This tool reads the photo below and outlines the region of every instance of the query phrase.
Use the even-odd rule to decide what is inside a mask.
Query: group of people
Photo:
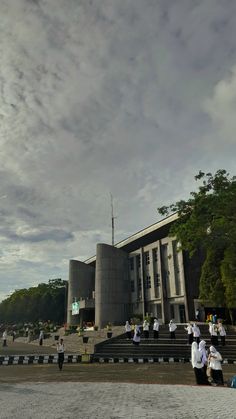
[[[212,346],[217,346],[219,345],[218,336],[220,336],[221,340],[221,345],[225,347],[225,343],[226,331],[222,323],[220,322],[216,324],[211,322],[209,322],[209,333],[211,337],[211,342]],[[191,345],[195,340],[199,345],[201,333],[199,326],[195,323],[193,323],[189,322],[185,328],[187,332],[188,338],[188,344]]]
[[[192,344],[191,351],[191,363],[194,370],[197,385],[224,385],[224,382],[222,368],[222,357],[221,355],[214,346],[210,346],[208,353],[206,347],[206,343],[203,339],[198,344],[195,340]]]
[[[125,330],[127,338],[127,339],[131,340],[132,338],[134,345],[138,346],[141,340],[141,326],[139,325],[133,325],[135,324],[128,322],[130,321],[126,321],[125,326]],[[159,336],[159,332],[160,324],[157,318],[155,318],[152,326],[153,334],[153,338],[158,340]],[[146,320],[144,320],[142,327],[143,334],[145,339],[149,339],[150,323]],[[177,326],[173,320],[170,320],[169,327],[170,337],[171,339],[175,339],[175,331],[177,328]]]

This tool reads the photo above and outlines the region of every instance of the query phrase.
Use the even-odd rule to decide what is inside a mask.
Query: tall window
[[[139,254],[136,258],[138,259],[136,259],[137,263],[137,267],[140,268],[141,264],[141,258]]]
[[[145,264],[148,265],[150,264],[150,257],[149,252],[145,252],[144,256],[145,258]]]

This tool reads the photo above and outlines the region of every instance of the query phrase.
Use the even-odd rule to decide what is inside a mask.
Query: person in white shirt
[[[177,327],[173,320],[170,320],[169,326],[170,338],[170,339],[174,339],[176,338],[175,333],[175,329],[176,331]]]
[[[206,348],[206,342],[203,340],[201,340],[199,344],[199,350],[201,354],[201,360],[203,364],[203,368],[204,378],[206,384],[210,384],[208,380],[208,378],[206,372],[207,372],[208,358]]]
[[[144,338],[147,339],[149,338],[149,324],[147,320],[144,320],[143,324]]]
[[[64,361],[64,355],[65,349],[62,337],[59,342],[57,344],[58,361],[58,365],[60,370],[62,370],[62,368]]]
[[[225,346],[225,341],[226,331],[222,323],[219,323],[218,326],[218,330],[220,335],[221,341],[221,345],[224,346]]]
[[[200,330],[198,326],[194,323],[192,328],[193,330],[193,336],[195,341],[199,344],[200,340]]]
[[[184,329],[187,331],[188,337],[188,344],[191,345],[193,341],[193,329],[191,324],[190,321]]]
[[[39,336],[39,345],[42,346],[43,344],[44,334],[42,330],[41,329]]]
[[[217,330],[217,326],[211,322],[209,322],[209,332],[211,336],[211,341],[212,345],[218,346],[218,339]]]
[[[131,339],[131,326],[129,322],[130,321],[126,321],[125,326],[125,328],[127,339]]]
[[[136,325],[135,328],[133,340],[133,344],[137,346],[139,346],[141,339],[141,334],[140,329],[138,325]]]
[[[154,320],[153,329],[153,335],[154,339],[158,339],[159,337],[159,324],[158,319],[155,318]]]
[[[7,345],[7,331],[6,329],[3,333],[2,337],[3,341],[3,345],[1,346],[6,347]]]
[[[222,368],[221,361],[222,363],[222,357],[220,353],[218,352],[214,346],[211,346],[209,350],[210,352],[208,357],[209,365],[210,369],[211,367],[211,374],[213,381],[216,385],[224,385],[224,382]]]
[[[197,342],[193,342],[192,344],[191,351],[191,363],[194,370],[196,381],[197,384],[200,385],[206,384],[206,383],[203,370],[203,366],[202,357],[201,353],[198,348]]]

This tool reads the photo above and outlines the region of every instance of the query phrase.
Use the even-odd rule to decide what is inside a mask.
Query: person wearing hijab
[[[208,358],[206,348],[206,342],[203,340],[201,340],[199,344],[199,351],[201,354],[201,360],[203,364],[203,368],[204,378],[205,384],[209,385],[207,374],[206,374],[208,362]]]
[[[211,346],[209,350],[210,352],[208,358],[209,366],[211,369],[211,374],[213,381],[216,385],[224,385],[224,382],[222,368],[221,361],[222,363],[222,357],[220,353],[218,352],[214,346]]]
[[[149,324],[147,320],[144,320],[143,324],[143,328],[144,334],[145,339],[148,339],[149,337]]]
[[[131,340],[129,339],[131,339],[131,326],[129,322],[130,321],[126,321],[125,328],[127,339]]]
[[[192,344],[191,351],[191,363],[194,370],[196,382],[199,385],[207,384],[206,383],[203,370],[203,366],[202,357],[201,353],[198,348],[197,342],[193,342]]]
[[[141,334],[140,329],[138,325],[135,326],[133,341],[133,344],[137,346],[139,346],[141,339]]]
[[[200,340],[200,330],[198,326],[194,323],[192,328],[193,330],[193,336],[195,341],[199,344]]]
[[[191,324],[190,321],[184,329],[187,331],[188,337],[188,344],[191,345],[193,341],[193,329]]]
[[[220,335],[221,341],[221,345],[224,346],[225,346],[225,340],[226,332],[224,327],[222,323],[219,323],[218,326],[218,330]]]
[[[158,339],[159,337],[159,324],[158,319],[155,318],[154,320],[153,329],[153,333],[154,339]]]
[[[174,339],[176,338],[175,335],[175,331],[177,328],[177,327],[173,320],[170,320],[169,326],[170,338],[170,339]]]
[[[218,346],[218,342],[217,329],[216,325],[211,322],[209,322],[209,332],[211,336],[211,341],[212,345]]]

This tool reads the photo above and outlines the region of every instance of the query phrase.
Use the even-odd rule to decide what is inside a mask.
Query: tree
[[[195,181],[202,181],[196,192],[191,192],[188,201],[181,200],[172,205],[159,208],[158,211],[161,215],[168,215],[174,212],[178,212],[178,218],[171,228],[170,235],[175,235],[180,242],[182,249],[188,251],[191,257],[201,247],[205,252],[205,261],[202,267],[200,282],[200,297],[203,301],[210,300],[218,305],[224,305],[230,309],[236,308],[236,195],[236,176],[230,178],[229,174],[224,170],[218,170],[214,175],[200,171],[195,177]]]

